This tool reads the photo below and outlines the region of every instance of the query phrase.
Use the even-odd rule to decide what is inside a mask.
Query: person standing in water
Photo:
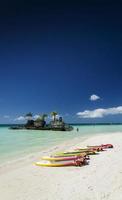
[[[79,128],[76,129],[78,133],[79,129]]]

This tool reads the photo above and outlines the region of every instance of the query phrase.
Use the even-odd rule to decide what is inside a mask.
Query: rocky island
[[[47,125],[46,120],[46,119],[48,116],[47,114],[39,115],[38,116],[36,119],[33,119],[33,116],[31,112],[30,112],[25,115],[25,119],[27,120],[27,123],[24,125],[11,126],[10,129],[22,129],[39,130],[45,130],[62,131],[69,131],[73,130],[73,127],[70,125],[64,122],[62,117],[58,117],[58,113],[56,112],[52,112],[51,115],[52,119]]]

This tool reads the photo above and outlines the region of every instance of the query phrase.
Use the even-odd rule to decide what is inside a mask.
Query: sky
[[[31,111],[34,115],[44,113],[48,114],[52,111],[57,111],[59,115],[63,116],[66,122],[82,123],[107,122],[122,122],[122,32],[122,5],[121,1],[95,0],[90,1],[86,0],[80,2],[76,1],[50,1],[46,0],[40,1],[35,0],[29,1],[5,1],[0,3],[0,92],[0,123],[22,123],[22,116]]]

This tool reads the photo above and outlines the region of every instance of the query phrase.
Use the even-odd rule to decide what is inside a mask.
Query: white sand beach
[[[22,158],[15,162],[9,163],[0,167],[0,199],[3,200],[67,200],[117,200],[122,200],[122,133],[116,132],[118,133],[105,134],[101,134],[90,138],[82,142],[78,140],[71,144],[64,146],[59,147],[59,151],[60,150],[72,148],[75,146],[84,147],[87,145],[93,145],[111,143],[114,145],[114,149],[109,149],[103,152],[98,155],[90,156],[90,161],[89,165],[82,167],[69,167],[53,168],[39,167],[34,165],[33,162],[38,161],[42,155],[41,153],[37,153],[26,158]],[[55,152],[58,150],[57,146],[51,150]]]

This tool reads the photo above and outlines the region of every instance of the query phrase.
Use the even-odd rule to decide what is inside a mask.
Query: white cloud
[[[41,116],[39,115],[34,115],[33,118],[35,120]]]
[[[101,108],[93,110],[86,110],[82,112],[78,112],[77,115],[81,118],[101,118],[108,115],[113,115],[122,114],[122,106],[118,106],[120,107],[114,107],[105,109]]]
[[[34,115],[32,119],[32,117],[25,117],[27,116],[23,117],[25,116],[20,116],[14,119],[14,121],[23,121],[31,119],[29,120],[34,119],[35,120],[40,116],[38,115]]]
[[[101,98],[97,95],[93,94],[94,95],[91,95],[89,99],[92,101],[95,101]]]
[[[25,119],[25,117],[24,116],[20,116],[15,119],[13,120],[16,121],[24,121]]]

